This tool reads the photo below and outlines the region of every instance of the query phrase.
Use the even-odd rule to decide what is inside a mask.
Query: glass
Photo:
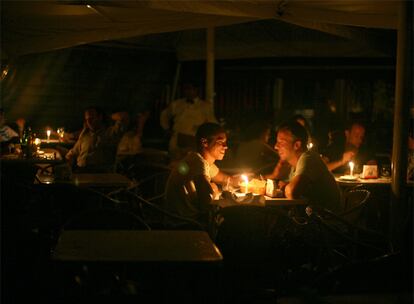
[[[382,165],[381,166],[380,171],[380,175],[383,177],[390,177],[391,175],[391,165],[389,164],[384,164]]]

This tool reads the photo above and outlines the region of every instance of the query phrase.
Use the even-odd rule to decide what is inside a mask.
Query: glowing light
[[[308,150],[312,149],[313,145],[312,141],[311,143],[310,141],[307,145]]]
[[[351,160],[349,163],[350,171],[350,175],[353,176],[354,164]]]
[[[47,142],[51,141],[50,140],[51,130],[49,129],[46,131],[47,135]]]
[[[245,193],[248,193],[248,178],[247,176],[243,174],[242,176],[241,174],[241,177],[243,180],[245,184]]]

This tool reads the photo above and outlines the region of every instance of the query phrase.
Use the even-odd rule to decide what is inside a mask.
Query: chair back
[[[348,221],[356,225],[363,225],[365,219],[368,200],[371,194],[369,190],[357,186],[357,187],[351,189],[346,192],[344,196],[344,205],[343,212],[339,215]]]
[[[90,210],[74,216],[67,221],[63,226],[63,230],[150,230],[150,227],[146,224],[144,220],[137,215],[125,210],[117,208],[100,208],[98,209]]]

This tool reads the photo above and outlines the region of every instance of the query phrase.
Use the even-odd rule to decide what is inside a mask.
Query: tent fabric
[[[157,0],[123,1],[108,0],[106,1],[5,1],[1,1],[2,27],[2,58],[7,57],[11,58],[26,54],[41,52],[95,42],[121,39],[157,33],[172,32],[193,29],[200,29],[213,26],[217,27],[260,20],[274,19],[306,27],[332,32],[341,36],[356,32],[343,26],[353,26],[375,28],[396,29],[399,1],[348,0],[250,0],[232,1],[228,0],[216,1],[161,1]],[[334,27],[339,24],[343,27]]]

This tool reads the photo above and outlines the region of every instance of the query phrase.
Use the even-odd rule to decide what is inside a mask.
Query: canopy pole
[[[214,71],[215,65],[214,67],[215,61],[215,31],[214,27],[210,27],[208,28],[207,29],[207,36],[206,59],[206,91],[205,95],[207,101],[212,103],[214,106]]]
[[[403,244],[403,233],[402,229],[407,229],[404,224],[407,216],[413,216],[404,212],[407,204],[407,164],[408,158],[407,151],[409,112],[409,103],[412,99],[412,89],[411,85],[413,80],[412,68],[413,60],[413,3],[409,0],[400,1],[398,24],[397,58],[396,67],[396,75],[393,136],[392,163],[392,174],[390,216],[390,238],[395,250],[399,250]]]
[[[181,62],[178,62],[177,64],[176,71],[174,79],[172,91],[171,98],[170,102],[176,99],[176,95],[178,83],[179,77],[180,79],[181,66]]]

